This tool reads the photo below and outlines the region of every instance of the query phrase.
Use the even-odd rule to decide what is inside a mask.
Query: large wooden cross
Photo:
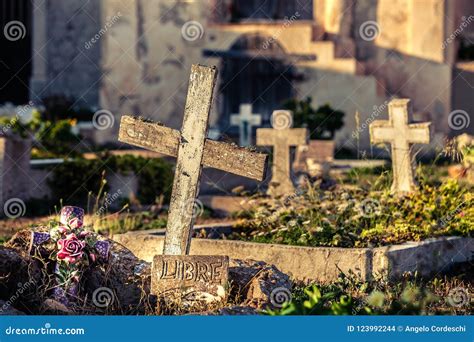
[[[239,126],[239,144],[242,146],[247,146],[251,144],[252,127],[261,125],[261,114],[252,114],[252,104],[245,103],[240,105],[239,114],[235,114],[231,115],[231,125],[235,126]]]
[[[410,152],[410,144],[429,144],[432,130],[431,123],[414,123],[410,124],[411,120],[412,112],[411,104],[409,99],[395,99],[390,102],[388,107],[389,115],[389,120],[379,120],[375,121],[370,124],[370,135],[372,144],[387,143],[391,143],[391,150],[393,174],[393,178],[392,191],[399,193],[405,193],[414,191],[416,187],[414,167],[412,156]]]
[[[209,114],[211,106],[217,71],[215,67],[207,67],[199,65],[192,65],[182,127],[181,131],[176,130],[128,116],[122,116],[119,134],[119,141],[127,143],[178,158],[177,161],[169,210],[163,254],[168,255],[182,255],[189,254],[189,249],[193,223],[193,207],[198,194],[201,171],[203,165],[258,180],[264,180],[267,155],[250,151],[246,149],[230,144],[206,139]]]
[[[290,194],[296,190],[291,179],[290,164],[290,147],[294,146],[305,145],[308,143],[308,130],[305,128],[291,128],[292,124],[292,112],[285,110],[275,110],[272,115],[272,123],[273,129],[267,128],[261,128],[257,129],[257,145],[273,147],[273,153],[272,176],[267,193],[272,196],[281,196]]]

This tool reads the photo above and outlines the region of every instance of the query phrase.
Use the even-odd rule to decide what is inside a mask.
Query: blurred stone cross
[[[294,146],[305,145],[308,143],[308,130],[305,128],[291,128],[293,120],[292,112],[287,110],[277,110],[272,113],[271,121],[273,129],[269,128],[263,128],[257,129],[257,145],[264,146],[273,146],[272,178],[269,185],[268,194],[272,196],[279,196],[291,194],[295,189],[291,179],[290,160],[290,147]]]
[[[163,255],[155,256],[153,264],[152,289],[156,294],[163,295],[180,291],[193,294],[200,293],[207,297],[221,297],[228,275],[228,257],[218,256],[203,257],[199,256],[188,256],[193,228],[195,201],[198,194],[202,165],[258,180],[264,180],[267,155],[258,153],[230,144],[206,139],[209,115],[217,72],[217,68],[198,65],[193,65],[191,70],[183,122],[181,131],[176,130],[151,122],[129,116],[122,116],[119,134],[119,141],[127,143],[171,156],[177,157],[177,161],[169,209]]]
[[[390,101],[388,108],[389,116],[389,120],[379,120],[375,121],[370,124],[370,135],[372,144],[387,143],[391,143],[391,151],[393,174],[392,192],[405,193],[414,191],[416,187],[415,176],[414,159],[411,154],[410,147],[411,144],[429,144],[432,130],[432,126],[430,122],[422,123],[411,123],[412,111],[411,104],[409,99],[397,99]]]
[[[255,126],[261,126],[261,114],[252,114],[252,105],[247,103],[240,105],[239,114],[235,114],[231,115],[231,125],[235,126],[239,126],[239,144],[242,146],[248,146],[251,144],[252,128]]]

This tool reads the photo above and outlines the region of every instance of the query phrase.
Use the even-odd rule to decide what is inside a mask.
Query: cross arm
[[[307,128],[297,128],[285,129],[281,130],[270,128],[258,128],[256,134],[257,132],[257,144],[261,146],[269,146],[274,145],[276,140],[281,138],[287,141],[288,146],[304,145],[308,143],[309,133]]]
[[[371,123],[369,127],[370,133],[370,140],[372,144],[377,144],[389,142],[393,141],[395,138],[394,134],[396,134],[394,129],[392,125],[389,121],[383,120],[378,120]]]
[[[268,156],[265,154],[250,151],[235,145],[206,139],[204,147],[203,158],[202,162],[204,166],[218,169],[235,174],[260,181],[265,178],[266,164]],[[128,116],[122,116],[119,133],[119,141],[174,157],[177,157],[179,144],[181,136],[179,131],[161,125],[157,123],[144,121],[139,118]]]
[[[410,124],[409,127],[409,141],[410,143],[419,144],[429,144],[433,133],[433,126],[431,122],[427,122],[425,123],[418,123]]]

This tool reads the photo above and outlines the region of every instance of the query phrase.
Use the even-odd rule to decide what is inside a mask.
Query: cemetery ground
[[[48,203],[46,199],[32,198],[27,204],[18,198],[6,199],[2,214],[14,220],[44,204],[52,216],[4,223],[4,244],[0,248],[1,312],[23,314],[265,314],[269,315],[312,314],[470,314],[472,306],[472,265],[474,216],[471,164],[462,165],[469,177],[440,174],[443,162],[437,158],[415,168],[413,144],[430,144],[432,123],[413,123],[410,99],[392,99],[388,105],[388,120],[374,120],[369,127],[372,144],[391,144],[391,168],[360,170],[349,168],[349,173],[329,171],[327,164],[334,158],[311,151],[319,142],[309,142],[309,130],[305,127],[293,128],[293,112],[286,109],[274,110],[270,120],[272,128],[259,128],[256,132],[256,148],[238,146],[231,142],[208,139],[208,124],[217,72],[215,67],[192,65],[181,131],[139,117],[122,116],[117,141],[167,156],[160,158],[118,156],[104,152],[89,160],[65,158],[49,172],[49,187],[58,203]],[[206,208],[204,197],[198,197],[202,179],[210,179],[203,166],[229,174],[240,183],[253,182],[254,188],[242,186],[227,190]],[[2,190],[16,190],[20,161],[14,156],[15,167],[5,168],[10,177],[3,176]],[[293,145],[304,159],[306,173],[297,174],[298,160],[293,163],[290,151]],[[23,147],[22,156],[29,156],[28,141],[6,137],[1,141]],[[272,149],[271,172],[267,177],[268,149]],[[110,174],[120,179],[121,188],[113,187]],[[133,174],[139,191],[129,193]],[[11,158],[7,154],[15,148],[4,148],[4,164]],[[253,115],[248,108],[241,113],[246,120]],[[449,146],[444,151],[445,157],[451,157]],[[249,143],[249,131],[241,130]],[[145,209],[140,203],[154,203]],[[38,129],[34,123],[26,129]],[[39,128],[46,126],[38,119]],[[26,170],[32,163],[24,162]]]
[[[432,162],[417,166],[418,191],[405,196],[393,196],[390,191],[392,180],[390,167],[365,168],[333,173],[334,184],[327,188],[321,187],[321,182],[302,181],[293,193],[275,199],[257,190],[251,193],[235,188],[232,195],[240,197],[241,208],[225,216],[196,200],[195,211],[196,224],[194,238],[210,238],[214,241],[236,240],[264,244],[315,247],[374,248],[449,236],[471,237],[474,225],[473,186],[469,182],[449,178],[447,166]],[[377,314],[472,314],[472,294],[474,290],[473,268],[472,259],[444,267],[432,274],[421,274],[417,272],[406,272],[391,280],[381,274],[374,274],[369,280],[361,277],[357,268],[341,271],[330,282],[292,277],[290,272],[291,287],[282,287],[272,300],[262,301],[239,310],[248,293],[241,289],[242,294],[235,294],[235,287],[227,303],[203,308],[207,314],[231,314],[304,315],[319,314],[354,315]],[[86,215],[85,222],[101,235],[121,242],[120,234],[137,231],[163,234],[167,219],[167,205],[162,203],[148,208],[128,203],[119,210],[106,210],[97,215],[97,211],[105,202],[106,196],[102,189],[102,197],[89,207],[90,215]],[[100,309],[92,304],[90,298],[83,298],[82,314],[103,313],[181,314],[190,312],[184,306],[156,307],[153,300],[146,299],[134,289],[124,290],[131,292],[132,303],[143,307],[112,306]],[[1,242],[11,247],[7,241],[16,233],[26,228],[46,225],[55,215],[1,220]],[[21,297],[12,307],[26,313],[65,313],[56,308],[44,308],[37,297],[33,303]],[[231,221],[231,229],[218,230],[212,227],[224,226]],[[258,270],[254,275],[260,282]],[[239,284],[244,288],[252,282],[247,280],[249,284]],[[425,255],[424,258],[431,258],[435,255]],[[114,298],[120,298],[120,294],[115,293]],[[40,290],[47,292],[47,285]],[[313,263],[323,263],[320,259]]]

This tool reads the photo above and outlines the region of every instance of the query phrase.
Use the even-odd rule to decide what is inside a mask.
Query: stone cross
[[[410,144],[429,144],[432,130],[432,126],[430,122],[424,123],[411,123],[412,111],[411,104],[409,99],[396,99],[389,102],[389,120],[379,120],[375,121],[370,124],[370,135],[372,144],[385,143],[390,143],[391,147],[393,176],[392,192],[405,193],[414,191],[416,187],[414,167],[413,159],[410,152]]]
[[[198,192],[202,166],[208,166],[258,180],[264,180],[267,156],[234,145],[206,139],[209,115],[217,71],[215,67],[192,65],[182,129],[178,131],[158,124],[127,116],[122,116],[119,134],[119,141],[138,146],[167,155],[177,157],[177,161],[168,216],[163,255],[156,255],[153,263],[152,290],[159,295],[168,296],[167,291],[171,293],[185,292],[194,296],[198,293],[203,294],[205,298],[222,297],[223,287],[228,275],[228,257],[211,256],[204,258],[200,256],[188,256],[194,220],[193,210]]]
[[[252,113],[252,104],[241,104],[240,107],[239,114],[235,114],[231,115],[231,125],[235,126],[239,126],[239,144],[242,146],[247,146],[251,144],[252,127],[261,125],[261,115]]]
[[[272,123],[273,129],[267,128],[263,128],[257,129],[257,145],[264,146],[273,146],[273,153],[272,176],[268,190],[268,194],[272,196],[278,196],[287,195],[295,191],[293,183],[290,177],[290,147],[295,146],[304,145],[308,143],[308,130],[305,128],[291,128],[292,124],[292,112],[287,110],[275,110],[272,115]]]

